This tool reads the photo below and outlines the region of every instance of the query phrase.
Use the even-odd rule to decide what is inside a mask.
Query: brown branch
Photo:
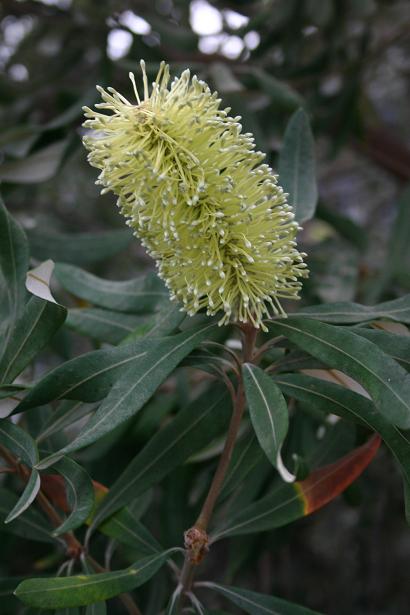
[[[208,540],[207,529],[223,485],[229,466],[245,408],[245,398],[241,373],[239,376],[239,381],[234,400],[233,410],[223,451],[209,490],[199,515],[193,527],[185,532],[185,539],[186,555],[180,581],[182,588],[180,599],[182,601],[191,588],[196,568],[208,551]],[[243,325],[240,327],[242,336],[242,353],[241,364],[253,360],[257,331],[252,325]]]
[[[54,528],[63,524],[63,520],[40,488],[36,498],[37,503],[49,519]],[[61,535],[66,545],[66,555],[72,559],[78,559],[85,551],[85,547],[78,540],[72,531]],[[0,454],[7,462],[11,466],[10,470],[18,474],[26,484],[30,476],[30,470],[26,467],[19,463],[17,459],[4,447],[0,444]],[[121,600],[129,615],[143,615],[129,594],[124,593],[117,596]],[[88,559],[96,571],[101,572],[108,572],[95,559],[88,555]]]

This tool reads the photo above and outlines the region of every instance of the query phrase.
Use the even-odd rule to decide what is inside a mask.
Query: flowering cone
[[[171,298],[181,302],[190,316],[204,307],[209,315],[224,311],[220,324],[231,321],[252,323],[256,327],[263,326],[262,318],[284,313],[280,303],[281,298],[296,299],[307,270],[295,241],[298,226],[284,193],[270,167],[262,162],[266,156],[255,149],[253,135],[241,132],[240,118],[228,116],[230,109],[220,110],[220,100],[205,83],[186,70],[169,85],[169,67],[163,62],[150,91],[143,61],[141,61],[145,97],[140,98],[134,76],[130,73],[136,99],[135,105],[111,88],[99,88],[103,102],[96,105],[96,111],[85,107],[87,134],[84,138],[90,164],[101,170],[98,180],[104,191],[113,191],[118,197],[118,204],[127,221],[157,264],[159,275],[170,290]]]

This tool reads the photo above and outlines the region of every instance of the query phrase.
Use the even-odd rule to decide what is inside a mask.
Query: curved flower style
[[[102,170],[97,183],[104,185],[102,192],[113,191],[118,197],[118,205],[146,249],[157,262],[158,272],[171,292],[171,298],[182,302],[185,310],[191,315],[205,307],[209,316],[223,310],[222,325],[230,321],[249,322],[256,327],[263,326],[262,319],[271,313],[284,315],[279,298],[297,299],[302,278],[308,273],[295,241],[298,226],[284,193],[270,167],[262,162],[266,155],[256,150],[252,134],[241,132],[240,117],[229,117],[229,108],[222,110],[216,92],[212,93],[207,85],[185,70],[169,87],[169,67],[163,62],[150,92],[144,65],[141,61],[145,98],[140,99],[134,76],[129,73],[138,104],[133,104],[112,88],[97,87],[104,102],[96,105],[99,110],[84,109],[87,120],[84,125],[92,130],[83,138],[90,164]]]

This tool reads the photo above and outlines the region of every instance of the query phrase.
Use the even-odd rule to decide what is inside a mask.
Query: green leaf
[[[39,260],[51,259],[57,261],[71,263],[79,265],[95,263],[109,258],[122,251],[127,247],[132,238],[132,233],[127,230],[118,230],[95,233],[86,233],[66,234],[48,231],[44,231],[40,229],[27,230],[31,254]]]
[[[257,533],[286,525],[304,516],[312,513],[324,506],[339,495],[358,478],[371,462],[379,449],[381,439],[379,435],[374,435],[362,445],[354,449],[334,462],[313,470],[304,480],[288,484],[283,483],[278,487],[274,488],[260,499],[247,505],[231,508],[231,512],[219,521],[216,529],[210,537],[211,543],[228,536]]]
[[[83,404],[82,402],[67,400],[65,400],[60,403],[58,407],[43,424],[41,430],[36,439],[37,443],[40,443],[52,435],[64,429],[65,427],[73,425],[76,421],[95,410],[95,404]]]
[[[66,362],[50,372],[36,384],[18,407],[18,412],[34,407],[46,404],[50,401],[58,399],[73,399],[88,402],[98,401],[107,395],[111,388],[128,366],[145,359],[148,355],[148,351],[157,345],[157,340],[141,340],[116,348],[108,348],[87,353]]]
[[[54,530],[53,535],[58,536],[73,530],[85,523],[92,511],[95,503],[94,490],[91,480],[87,472],[77,463],[67,457],[64,457],[53,465],[53,469],[63,476],[67,487],[68,498],[68,502],[71,508],[71,512],[65,521],[59,527]]]
[[[116,344],[132,334],[136,327],[146,322],[146,317],[145,319],[140,316],[96,308],[75,308],[69,310],[68,317],[66,322],[67,326],[81,334],[103,342],[112,344]]]
[[[112,516],[98,527],[99,532],[117,540],[124,545],[137,549],[141,554],[152,554],[162,551],[162,547],[156,540],[143,524],[134,517],[128,508],[124,508]]]
[[[357,335],[364,337],[378,346],[381,350],[389,355],[404,367],[408,371],[410,371],[410,336],[403,336],[385,331],[363,328],[354,328],[353,332]]]
[[[339,369],[356,380],[367,390],[380,412],[391,422],[404,429],[410,427],[410,377],[401,366],[379,349],[376,345],[344,328],[333,326],[308,319],[298,318],[293,318],[286,321],[279,320],[272,324],[271,329],[278,335],[283,335],[313,356],[333,368]]]
[[[236,443],[229,468],[219,497],[219,501],[229,496],[239,485],[243,485],[245,480],[249,474],[259,462],[264,454],[253,429],[247,436],[240,441]]]
[[[13,453],[20,460],[31,468],[38,462],[38,452],[34,441],[28,433],[10,421],[5,420],[0,422],[0,443]],[[37,470],[32,470],[30,477],[24,489],[22,494],[6,518],[4,523],[9,523],[22,514],[31,504],[37,495],[40,488],[40,477]]]
[[[272,596],[268,596],[244,589],[208,582],[204,582],[199,585],[206,587],[219,593],[239,607],[246,613],[253,615],[320,615],[319,613],[306,608]]]
[[[130,463],[113,485],[97,512],[92,525],[96,526],[104,519],[161,480],[179,465],[183,463],[193,454],[208,444],[227,427],[229,421],[231,404],[227,393],[222,387],[218,386],[203,394],[189,404],[177,414],[175,418],[158,431]]]
[[[331,225],[340,235],[361,252],[362,252],[367,248],[368,238],[364,229],[349,218],[327,207],[320,203],[317,208],[316,213],[316,217]]]
[[[3,163],[0,168],[0,180],[7,182],[28,184],[35,183],[40,183],[52,178],[57,173],[67,146],[67,141],[63,140],[48,146],[22,160],[16,160]]]
[[[24,301],[26,293],[25,286],[25,279],[28,266],[28,246],[26,237],[24,232],[20,226],[12,217],[8,212],[0,196],[0,300],[0,304],[3,309],[7,304],[7,312],[2,316],[10,318],[8,333],[4,338],[4,350],[7,346],[8,339],[10,336],[10,328],[13,323],[18,317],[24,305]],[[2,353],[2,349],[0,349],[0,357]]]
[[[65,320],[67,312],[63,306],[33,296],[26,305],[24,311],[13,327],[10,341],[0,362],[0,383],[12,382],[47,344]]]
[[[87,575],[78,575],[69,577],[43,578],[25,580],[17,587],[15,594],[24,604],[38,608],[51,609],[83,606],[107,600],[124,592],[130,591],[141,585],[150,579],[166,561],[173,550],[168,551],[141,559],[126,569],[106,573]]]
[[[336,324],[354,324],[368,322],[377,319],[387,319],[406,324],[410,324],[410,293],[398,299],[382,303],[375,306],[365,306],[360,304],[347,302],[339,302],[303,308],[295,315],[296,317],[303,316],[324,322]],[[291,314],[288,317],[293,318]]]
[[[397,460],[401,467],[403,475],[410,484],[410,434],[400,430],[378,412],[373,402],[365,397],[336,384],[305,375],[299,374],[281,375],[273,377],[275,381],[285,394],[302,402],[311,408],[328,414],[332,413],[344,418],[353,420],[379,433]]]
[[[286,83],[274,77],[262,69],[257,69],[252,69],[252,74],[260,88],[271,98],[272,105],[276,108],[280,108],[285,110],[294,111],[304,104],[303,99],[299,94]]]
[[[243,367],[243,382],[251,420],[260,445],[268,459],[279,472],[284,481],[291,482],[296,478],[284,467],[281,456],[281,449],[287,433],[289,424],[287,404],[279,388],[263,370],[246,362]]]
[[[30,150],[38,138],[40,131],[38,127],[31,125],[20,125],[2,131],[0,138],[0,146],[3,152],[8,156],[21,159],[27,157]]]
[[[33,508],[27,510],[15,520],[6,525],[5,520],[10,511],[15,507],[18,501],[18,497],[13,493],[0,486],[0,529],[7,532],[24,538],[27,540],[32,540],[42,542],[50,542],[55,544],[55,540],[51,535],[51,529],[47,524],[43,516]]]
[[[137,337],[160,337],[167,336],[174,332],[185,318],[187,314],[181,310],[181,306],[170,301],[164,298],[161,303],[161,308],[154,316],[144,319],[144,323],[126,338],[122,343],[126,343]]]
[[[31,473],[30,477],[26,484],[22,494],[14,507],[9,513],[7,517],[4,522],[7,524],[11,522],[21,515],[32,503],[36,497],[40,489],[41,483],[40,476],[37,470],[33,469]]]
[[[31,468],[38,462],[38,451],[35,442],[27,432],[8,420],[0,421],[0,443],[8,449],[19,459]]]
[[[167,290],[157,276],[151,275],[121,282],[115,282],[99,278],[77,267],[61,264],[56,264],[55,275],[63,287],[77,297],[98,306],[111,310],[123,312],[140,313],[152,312],[157,304],[162,302],[168,295]]]
[[[106,602],[102,601],[103,602],[96,602],[86,606],[85,615],[106,615],[107,611]],[[83,570],[87,574],[93,574],[94,572],[93,568],[89,564],[86,558],[83,558],[82,563]]]
[[[300,109],[292,115],[285,132],[283,144],[278,163],[279,181],[285,192],[289,194],[288,201],[294,210],[296,220],[301,223],[312,218],[315,212],[318,196],[316,177],[316,171],[314,142],[309,119],[304,109]]]
[[[40,467],[45,467],[45,463],[49,464],[50,460],[67,453],[80,449],[96,441],[135,414],[141,409],[158,387],[187,355],[199,344],[210,335],[216,324],[211,322],[194,329],[189,330],[169,338],[162,339],[137,362],[127,369],[114,385],[111,391],[100,407],[84,428],[78,437],[73,442],[42,462]]]

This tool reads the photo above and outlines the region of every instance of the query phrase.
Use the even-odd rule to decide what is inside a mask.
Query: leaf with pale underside
[[[397,363],[370,341],[359,336],[345,328],[333,326],[305,318],[292,318],[285,320],[278,320],[271,323],[271,330],[278,335],[283,335],[296,344],[301,348],[330,367],[336,368],[357,380],[370,395],[379,411],[384,415],[386,419],[400,427],[405,429],[410,427],[410,375]]]
[[[94,496],[94,489],[90,478],[87,472],[77,463],[67,457],[64,457],[54,464],[53,469],[59,473],[64,479],[68,495],[68,501],[71,511],[69,515],[66,519],[59,527],[54,530],[53,535],[57,536],[73,530],[85,523],[92,511],[95,503]]]
[[[243,367],[243,379],[246,398],[252,423],[260,445],[272,465],[277,468],[282,478],[287,482],[291,482],[296,478],[284,466],[281,456],[281,449],[287,433],[289,425],[287,404],[280,390],[270,377],[263,370],[252,364],[245,363]]]
[[[38,451],[35,443],[29,434],[18,426],[8,420],[0,421],[0,443],[15,455],[16,459],[21,461],[31,469],[31,473],[27,481],[22,494],[6,518],[4,523],[9,523],[22,514],[32,503],[37,495],[40,488],[40,477],[38,471],[32,468],[38,462]]]
[[[285,394],[296,399],[309,407],[324,413],[337,415],[345,419],[353,420],[380,434],[386,444],[390,449],[400,465],[404,478],[410,483],[410,433],[399,429],[384,417],[376,408],[371,400],[355,392],[333,383],[323,381],[307,375],[297,374],[281,374],[274,377],[275,382]]]

